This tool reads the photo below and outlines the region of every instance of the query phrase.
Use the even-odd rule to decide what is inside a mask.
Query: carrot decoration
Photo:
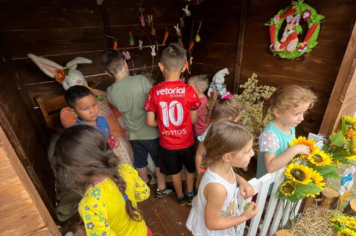
[[[304,40],[304,42],[307,42],[312,36],[316,29],[318,25],[318,23],[314,23],[309,29],[306,36]]]
[[[271,44],[274,44],[275,42],[275,35],[276,29],[275,25],[273,25],[269,27],[270,37]]]
[[[280,19],[286,18],[286,17],[295,13],[296,11],[296,9],[292,8],[288,9],[281,17],[280,15]]]
[[[151,31],[151,35],[154,36],[156,35],[156,31],[154,27],[152,25]]]
[[[185,64],[186,68],[188,73],[191,74],[190,69],[190,67],[188,62],[186,59]]]
[[[115,40],[113,44],[113,49],[117,49],[118,44],[119,43]]]
[[[284,42],[280,45],[279,49],[281,49],[288,45],[289,43],[290,42],[296,38],[298,37],[298,33],[294,32],[290,35],[289,35],[285,42]]]
[[[170,32],[166,31],[163,42],[164,45],[169,35],[169,33]]]
[[[189,49],[190,52],[194,46],[194,42],[193,40],[190,44]]]

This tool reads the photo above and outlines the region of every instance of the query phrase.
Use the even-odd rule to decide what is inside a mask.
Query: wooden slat
[[[325,117],[323,121],[319,132],[324,135],[328,135],[332,133],[336,128],[338,124],[337,124],[343,114],[340,114],[344,101],[345,97],[348,96],[351,100],[351,101],[355,99],[355,85],[356,75],[355,77],[356,64],[355,60],[356,54],[356,24],[355,26],[342,62],[340,70],[336,80],[334,88],[331,94],[327,109],[325,113]],[[355,109],[355,105],[351,103],[348,103],[345,105],[350,106],[351,109]],[[354,115],[349,113],[344,115]]]

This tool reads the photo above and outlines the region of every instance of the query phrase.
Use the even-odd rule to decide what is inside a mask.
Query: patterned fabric
[[[111,136],[113,136],[116,142],[113,150],[115,154],[119,157],[122,163],[126,163],[133,166],[133,154],[131,146],[129,140],[126,139],[126,130],[119,125],[118,119],[122,117],[122,115],[108,100],[106,92],[94,89],[92,91],[95,95],[99,96],[99,95],[103,98],[100,100],[98,100],[99,111],[99,115],[104,116],[108,122],[111,132]],[[71,111],[69,107],[66,107],[61,110],[60,115],[61,122],[64,128],[67,128],[75,124],[77,120]]]
[[[174,150],[187,148],[194,144],[193,129],[191,119],[190,110],[194,110],[198,109],[200,105],[200,101],[193,87],[190,86],[179,81],[166,81],[154,87],[150,90],[144,108],[146,111],[150,111],[156,114],[157,118],[158,127],[160,134],[160,144],[163,148]]]
[[[78,210],[84,222],[87,235],[96,236],[103,236],[107,235],[114,236],[118,235],[129,236],[138,236],[147,235],[147,227],[144,220],[139,222],[130,220],[125,208],[126,202],[116,183],[109,178],[104,178],[90,185],[79,205]],[[135,207],[138,203],[148,198],[150,194],[150,189],[138,175],[137,171],[132,167],[126,164],[119,165],[119,173],[123,178],[127,185],[125,192]]]
[[[256,177],[259,178],[266,174],[267,170],[265,164],[264,157],[263,153],[273,153],[276,157],[280,155],[285,152],[288,147],[289,143],[292,141],[295,136],[295,128],[290,126],[291,134],[284,133],[275,126],[271,120],[265,128],[263,132],[260,137],[259,144],[259,149],[257,167],[257,173]]]

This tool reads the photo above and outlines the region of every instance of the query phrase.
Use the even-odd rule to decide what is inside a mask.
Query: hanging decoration
[[[141,40],[139,40],[139,48],[137,48],[141,51],[143,48],[143,41]]]
[[[123,51],[122,53],[124,56],[125,60],[130,60],[131,58],[129,51]]]
[[[186,8],[182,8],[182,9],[187,17],[189,17],[191,14],[190,10],[188,9],[189,5],[189,4],[184,7]]]
[[[162,44],[165,44],[166,40],[168,39],[169,33],[168,29],[166,27],[166,30],[163,42]]]
[[[320,23],[325,17],[322,15],[317,14],[316,10],[307,4],[303,3],[303,0],[297,1],[292,1],[292,5],[280,11],[265,25],[269,26],[270,40],[271,44],[270,49],[276,56],[276,54],[282,58],[290,59],[299,57],[305,53],[310,52],[317,44],[317,40],[320,29]],[[301,18],[308,23],[308,31],[303,41],[299,41],[298,37],[302,32],[302,28],[299,24]],[[285,20],[287,24],[284,29],[284,32],[280,41],[278,40],[279,30],[281,29],[282,25]]]
[[[204,0],[193,0],[192,2],[193,6],[201,5],[199,4]]]
[[[185,64],[186,68],[188,73],[191,74],[190,67],[190,66],[187,60],[186,59]]]
[[[152,45],[150,46],[152,50],[151,53],[152,57],[155,57],[156,56],[155,45]]]
[[[132,32],[128,33],[130,34],[129,44],[130,46],[134,46],[135,42],[134,43],[134,39],[132,35]]]
[[[180,37],[181,35],[181,31],[179,27],[179,24],[178,24],[175,26],[174,27],[176,31],[177,36]]]
[[[148,20],[147,21],[149,26],[151,27],[151,35],[154,36],[156,35],[156,31],[154,27],[153,19],[153,15],[149,15],[147,16]]]
[[[195,44],[193,40],[190,44],[189,49],[190,52],[194,46],[194,45]]]
[[[141,16],[140,14],[140,20],[142,27],[145,27],[146,23],[145,25],[145,19],[143,13],[144,9],[140,8],[142,7],[139,8]]]
[[[202,22],[201,20],[197,31],[197,33],[195,38],[195,42],[199,43],[201,39],[199,35],[200,30],[201,28]]]

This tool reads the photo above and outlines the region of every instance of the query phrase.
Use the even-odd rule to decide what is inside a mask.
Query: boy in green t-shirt
[[[146,77],[140,75],[134,76],[130,76],[128,66],[121,51],[109,50],[104,53],[102,57],[101,62],[106,72],[111,76],[115,78],[115,83],[108,88],[107,92],[109,100],[123,115],[126,125],[127,132],[134,154],[134,165],[142,179],[149,184],[151,177],[147,175],[147,157],[149,152],[155,164],[158,187],[156,193],[156,197],[164,197],[175,193],[174,190],[166,187],[165,175],[160,172],[159,163],[159,136],[157,128],[151,127],[146,124],[146,112],[143,108],[146,98],[152,86]]]

